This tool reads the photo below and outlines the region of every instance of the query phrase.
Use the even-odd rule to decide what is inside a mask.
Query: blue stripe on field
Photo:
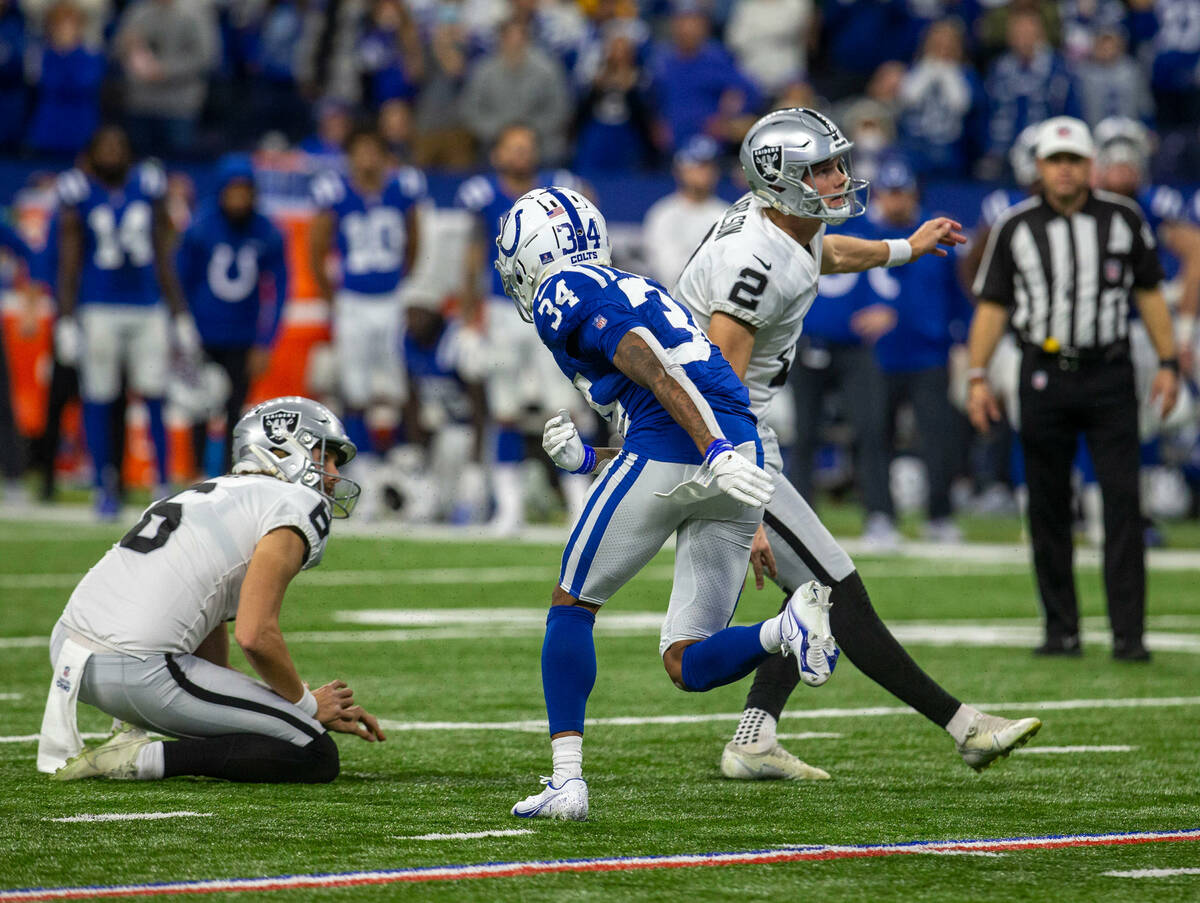
[[[575,573],[569,592],[572,596],[578,598],[596,553],[617,507],[633,485],[644,468],[648,459],[644,457],[639,457],[608,500],[601,512],[589,536]]]
[[[627,456],[627,452],[621,451],[614,459],[599,482],[592,487],[584,509],[572,530],[563,552],[559,581],[560,586],[566,576],[566,570],[571,553],[583,528],[591,514],[595,505],[609,482]]]

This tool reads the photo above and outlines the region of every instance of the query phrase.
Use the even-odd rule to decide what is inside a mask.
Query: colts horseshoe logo
[[[507,256],[512,256],[515,252],[519,243],[521,231],[521,217],[523,210],[518,209],[513,216],[513,220],[515,228],[515,232],[511,246],[506,249],[502,243],[502,237],[503,229],[506,223],[502,223],[501,234],[497,241],[498,246],[502,255]]]

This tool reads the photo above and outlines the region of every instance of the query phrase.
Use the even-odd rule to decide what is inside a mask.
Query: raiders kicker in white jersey
[[[958,224],[941,217],[923,224],[909,239],[877,243],[826,232],[826,224],[837,225],[866,211],[857,196],[868,184],[851,176],[849,154],[852,144],[829,119],[812,110],[792,109],[769,113],[748,130],[739,158],[751,192],[731,206],[695,252],[678,281],[675,294],[721,348],[747,386],[775,489],[751,554],[759,583],[762,567],[789,596],[813,578],[831,588],[831,627],[838,646],[860,670],[952,735],[966,764],[979,770],[1028,740],[1042,724],[1036,719],[1006,722],[962,704],[920,670],[879,619],[853,563],[782,471],[782,460],[771,425],[771,401],[786,381],[805,316],[814,302],[823,265],[827,272],[857,272],[880,266],[894,266],[965,240]],[[759,666],[737,732],[722,754],[721,771],[727,778],[821,779],[829,774],[798,759],[776,741],[775,725],[799,677],[794,663],[774,655]],[[713,319],[721,314],[737,322],[713,330]]]

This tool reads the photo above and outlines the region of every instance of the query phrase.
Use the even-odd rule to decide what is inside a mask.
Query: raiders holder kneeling
[[[41,731],[37,768],[59,780],[99,777],[153,780],[185,774],[248,782],[329,782],[339,774],[339,752],[328,731],[351,733],[371,742],[385,739],[376,719],[355,702],[351,688],[338,679],[311,691],[298,674],[279,627],[279,613],[288,584],[302,570],[316,566],[322,558],[333,518],[349,517],[360,488],[337,473],[357,452],[339,420],[325,407],[304,397],[283,397],[255,406],[234,427],[232,473],[199,484],[153,505],[80,581],[52,633],[50,648],[54,671]],[[124,722],[104,744],[84,750],[75,722],[78,699]],[[229,667],[229,620],[235,621],[234,637],[262,682]],[[170,738],[158,742],[148,731]]]

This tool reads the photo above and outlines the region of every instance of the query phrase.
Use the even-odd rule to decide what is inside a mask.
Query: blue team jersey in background
[[[491,173],[472,177],[463,182],[455,195],[455,206],[471,213],[482,221],[483,235],[488,253],[488,264],[491,268],[489,294],[494,297],[505,299],[504,288],[498,272],[494,266],[498,252],[496,244],[501,220],[521,195],[508,195],[496,174]],[[535,184],[541,186],[557,185],[578,190],[582,187],[579,179],[565,170],[540,172],[536,177]]]
[[[264,216],[256,212],[244,226],[235,226],[220,210],[215,200],[203,205],[182,238],[177,256],[177,268],[181,286],[205,345],[223,348],[269,347],[273,343],[287,293],[287,271],[283,237],[277,228]]]
[[[122,188],[111,189],[79,170],[73,169],[59,177],[57,189],[60,206],[78,209],[83,229],[83,260],[78,299],[79,304],[99,304],[148,306],[160,303],[161,294],[154,268],[153,207],[165,194],[166,178],[158,164],[147,162],[133,168]]]
[[[711,408],[726,438],[735,445],[754,440],[761,465],[762,450],[758,444],[756,420],[750,412],[748,391],[718,350],[695,324],[688,312],[657,282],[610,267],[586,264],[567,268],[545,279],[534,298],[534,321],[540,337],[553,354],[560,369],[596,410],[620,426],[626,450],[658,461],[699,464],[704,458],[688,434],[675,422],[651,391],[633,382],[612,363],[619,341],[633,328],[645,327],[682,368]]]
[[[388,178],[379,196],[367,196],[358,191],[348,177],[332,171],[321,173],[313,179],[311,193],[319,210],[332,212],[336,219],[336,244],[341,260],[342,279],[341,287],[345,290],[367,295],[389,295],[395,291],[404,275],[407,240],[406,214],[426,196],[426,181],[421,171],[406,166]]]
[[[458,324],[446,323],[431,344],[420,343],[407,331],[403,339],[404,359],[410,383],[418,386],[422,405],[435,405],[455,423],[466,424],[471,422],[472,409],[466,383],[459,374],[454,334],[459,328]]]

